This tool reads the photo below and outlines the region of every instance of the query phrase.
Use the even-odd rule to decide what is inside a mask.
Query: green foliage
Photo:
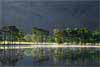
[[[48,41],[47,40],[47,38],[49,34],[49,32],[43,29],[38,28],[34,27],[33,28],[32,30],[33,34],[33,39],[31,40],[38,42]]]
[[[64,41],[64,35],[63,31],[58,29],[54,29],[53,32],[53,34],[55,42],[59,43],[63,43]]]
[[[22,40],[24,36],[22,32],[20,32],[18,28],[15,26],[6,26],[2,27],[1,31],[2,29],[2,38],[5,38],[5,40],[12,41],[18,41],[20,38]]]
[[[74,29],[70,29],[68,28],[64,30],[65,38],[66,36],[65,42],[70,42],[68,41],[73,42],[80,43],[78,42],[85,43],[91,43],[100,42],[100,32],[99,34],[100,31],[94,31],[96,32],[91,31],[93,32],[89,31],[87,28],[83,28],[77,29],[79,28]]]
[[[55,42],[55,40],[53,36],[49,36],[48,38],[48,42],[52,42],[50,43]]]
[[[29,41],[28,42],[32,41],[32,35],[28,34],[24,36],[25,41]]]
[[[96,31],[92,33],[92,37],[94,42],[99,42],[100,44],[100,31]]]
[[[64,42],[71,43],[100,43],[100,31],[99,30],[97,31],[91,31],[86,28],[76,28],[70,29],[72,28],[67,28],[63,30],[59,29],[53,29],[53,33],[50,35],[49,36],[49,32],[43,29],[38,28],[34,27],[32,30],[33,33],[32,38],[31,36],[33,42],[49,42],[64,43]]]
[[[1,42],[3,40],[13,41],[11,40],[16,41],[25,41],[40,42],[49,42],[64,43],[64,42],[71,43],[100,43],[100,30],[95,31],[91,31],[86,28],[67,28],[62,30],[60,29],[55,28],[57,29],[53,29],[53,33],[49,34],[49,31],[39,28],[33,27],[32,30],[32,34],[30,35],[24,35],[24,33],[23,33],[15,26],[6,26],[2,27],[2,28],[0,32],[0,38]]]

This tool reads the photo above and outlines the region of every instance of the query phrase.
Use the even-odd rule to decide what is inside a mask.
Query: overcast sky
[[[1,11],[0,9],[0,27],[4,25],[15,25],[24,30],[25,31],[31,31],[32,26],[33,27],[37,27],[50,30],[57,27],[58,28],[62,28],[73,27],[71,28],[78,27],[86,27],[93,30],[99,28],[99,23],[100,25],[99,18],[99,1],[77,1],[79,0],[75,1],[71,1],[73,0],[69,1],[68,0],[66,1],[59,1],[61,0],[57,1],[56,0],[54,1],[43,1],[27,0],[29,1],[23,0],[19,1],[13,0],[6,0],[2,2],[0,2],[1,7],[0,5],[0,7]]]

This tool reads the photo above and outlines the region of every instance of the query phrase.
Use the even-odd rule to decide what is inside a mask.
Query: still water
[[[0,67],[9,67],[7,66],[12,67],[10,66],[15,67],[100,67],[100,49],[98,48],[35,48],[33,49],[0,49]]]

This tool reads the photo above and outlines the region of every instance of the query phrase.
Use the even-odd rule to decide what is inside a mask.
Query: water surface
[[[31,48],[29,49],[0,49],[0,67],[10,66],[14,67],[18,67],[22,66],[21,67],[23,66],[26,67],[24,66],[29,67],[99,67],[100,65],[100,49],[98,48],[33,48],[33,49]]]

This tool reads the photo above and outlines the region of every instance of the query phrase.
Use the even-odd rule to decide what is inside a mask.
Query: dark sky
[[[30,1],[22,0],[20,1],[16,0],[18,1],[12,0],[6,0],[2,3],[1,1],[0,4],[1,4],[0,17],[4,19],[0,19],[1,20],[0,23],[0,27],[4,25],[15,25],[19,27],[19,28],[24,30],[25,31],[29,31],[27,32],[31,31],[32,26],[33,27],[37,27],[50,30],[57,27],[58,28],[63,28],[61,29],[69,27],[73,28],[76,27],[86,27],[92,30],[98,29],[99,27],[100,22],[99,19],[99,1],[55,1],[57,0],[53,1],[34,1],[36,0]]]

